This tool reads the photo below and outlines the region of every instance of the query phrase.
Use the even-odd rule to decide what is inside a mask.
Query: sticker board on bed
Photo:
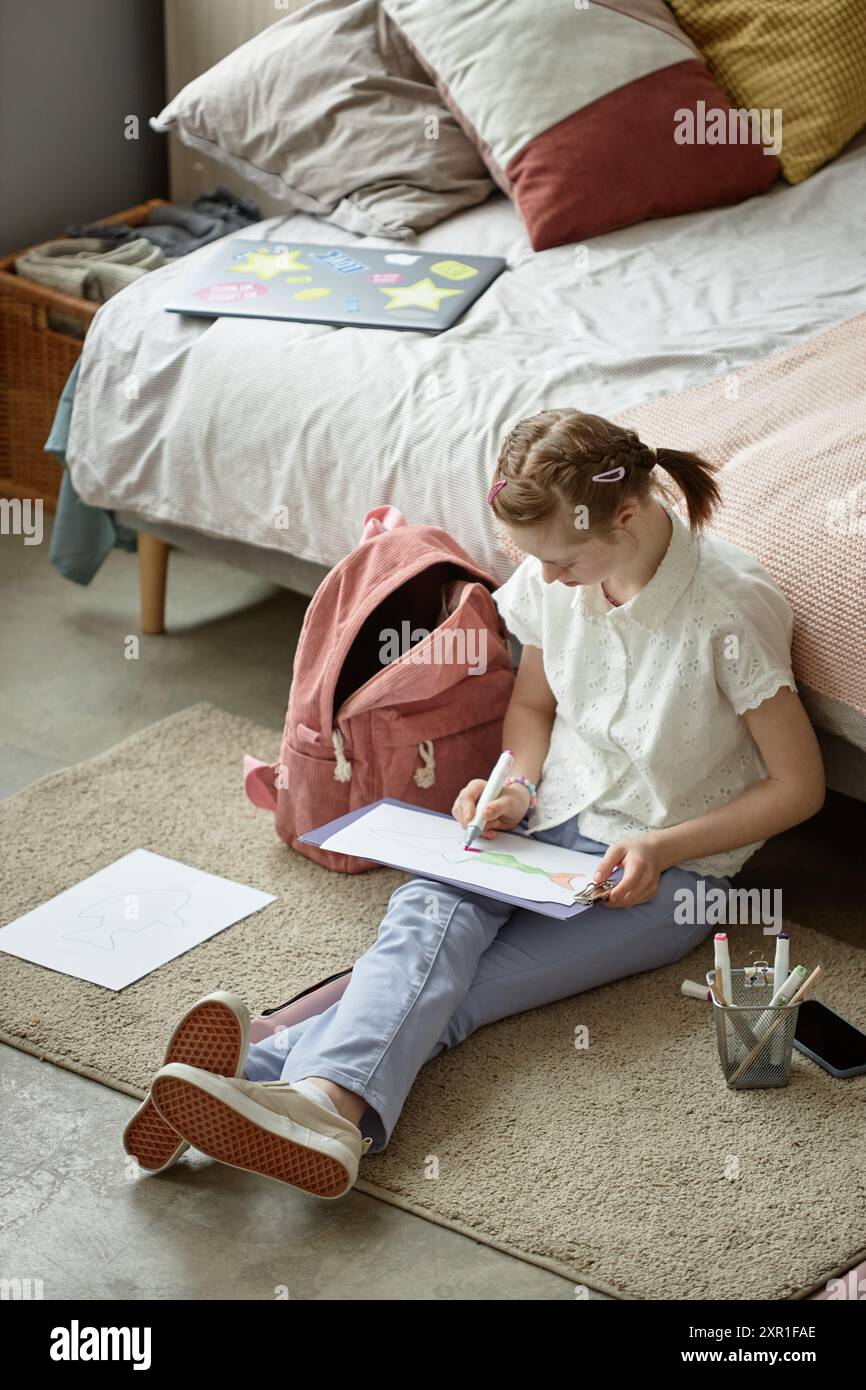
[[[323,323],[338,326],[389,328],[439,333],[457,321],[502,271],[506,263],[501,257],[366,248],[228,238],[218,243],[208,256],[196,261],[164,307],[168,311],[203,316],[240,316]]]

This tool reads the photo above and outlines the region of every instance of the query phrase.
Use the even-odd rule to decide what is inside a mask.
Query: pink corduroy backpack
[[[505,630],[491,595],[498,582],[478,566],[443,529],[409,524],[394,507],[379,507],[367,514],[360,545],[329,573],[308,605],[296,653],[290,697],[279,762],[269,765],[247,756],[244,765],[245,791],[255,805],[274,812],[278,836],[313,860],[337,871],[352,873],[376,867],[369,860],[331,852],[298,841],[297,836],[380,798],[389,797],[448,814],[459,791],[472,777],[486,777],[501,753],[502,722],[515,679]]]

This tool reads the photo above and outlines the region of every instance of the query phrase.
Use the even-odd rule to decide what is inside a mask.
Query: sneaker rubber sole
[[[268,1111],[260,1117],[284,1129],[297,1129],[299,1140],[273,1132],[237,1108],[238,1104],[252,1110],[255,1103],[242,1098],[230,1105],[188,1079],[161,1075],[154,1080],[152,1095],[160,1112],[195,1148],[224,1164],[262,1175],[295,1187],[311,1195],[328,1200],[340,1197],[353,1185],[355,1175],[336,1158],[300,1141],[303,1128]]]
[[[203,999],[184,1016],[172,1036],[163,1063],[182,1062],[220,1075],[235,1076],[240,1070],[249,1045],[249,1023],[242,1002],[227,994],[217,993]],[[157,1173],[173,1165],[189,1146],[160,1114],[149,1093],[124,1130],[123,1143],[125,1150],[148,1172]]]

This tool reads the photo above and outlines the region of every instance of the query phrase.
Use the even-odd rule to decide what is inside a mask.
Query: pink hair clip
[[[492,504],[497,494],[506,486],[508,479],[506,478],[498,481],[492,486],[487,496],[487,500],[489,504]]]

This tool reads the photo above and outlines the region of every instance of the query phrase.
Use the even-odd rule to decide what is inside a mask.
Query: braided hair
[[[502,442],[494,475],[491,506],[497,518],[509,527],[536,525],[550,519],[561,509],[572,515],[581,504],[587,508],[590,534],[602,536],[611,530],[616,516],[625,500],[643,502],[658,492],[668,495],[670,490],[657,478],[656,465],[662,469],[684,498],[689,524],[695,531],[706,524],[720,499],[715,466],[694,453],[645,444],[633,430],[572,408],[551,409],[518,422]]]

